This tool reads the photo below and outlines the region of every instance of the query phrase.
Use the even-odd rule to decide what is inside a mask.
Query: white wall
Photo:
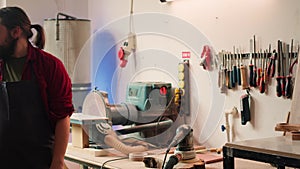
[[[221,132],[220,125],[225,124],[224,115],[224,111],[228,110],[235,106],[240,110],[240,96],[246,92],[240,89],[228,92],[226,96],[219,94],[219,90],[216,86],[216,72],[205,72],[199,65],[199,55],[201,52],[203,44],[208,44],[212,45],[215,51],[226,50],[232,51],[233,46],[241,47],[244,51],[249,52],[250,40],[255,34],[259,41],[259,48],[266,49],[270,42],[275,49],[277,40],[282,40],[288,43],[293,38],[298,42],[300,38],[300,12],[299,14],[300,1],[294,0],[282,1],[266,0],[262,1],[256,0],[242,0],[244,1],[230,0],[223,1],[215,0],[178,0],[168,4],[162,4],[157,0],[134,0],[134,11],[136,15],[142,15],[150,12],[166,14],[187,22],[185,25],[178,21],[178,27],[173,27],[172,17],[163,19],[157,18],[157,23],[166,26],[169,31],[169,35],[182,29],[182,34],[189,36],[191,32],[186,32],[187,27],[194,27],[200,31],[190,41],[196,41],[200,39],[199,47],[194,49],[193,42],[188,41],[180,42],[184,38],[180,35],[176,36],[181,40],[177,40],[157,34],[162,32],[166,34],[163,28],[157,29],[156,25],[148,25],[147,22],[156,23],[155,21],[143,20],[134,20],[136,31],[138,35],[138,44],[137,59],[129,60],[129,65],[120,71],[122,75],[118,79],[120,83],[136,79],[135,72],[142,72],[144,67],[156,69],[164,68],[158,64],[162,62],[169,65],[168,72],[172,72],[173,67],[176,67],[176,63],[180,61],[181,52],[187,50],[192,51],[191,66],[191,71],[194,80],[191,85],[192,96],[192,117],[189,117],[189,122],[193,125],[195,138],[200,142],[213,146],[221,146],[226,140],[226,134]],[[241,125],[240,115],[233,120],[235,135],[235,140],[273,136],[283,134],[273,130],[277,123],[285,121],[287,113],[290,108],[291,100],[276,97],[275,92],[275,82],[273,79],[272,84],[269,88],[268,94],[260,94],[257,89],[250,90],[254,104],[254,110],[251,123],[244,126]],[[94,31],[98,29],[104,29],[129,16],[130,0],[113,0],[109,1],[101,0],[95,0],[90,3],[89,13],[94,25]],[[160,58],[163,58],[165,50],[174,57],[174,63],[167,60],[152,60],[144,59],[147,55],[142,53],[144,50],[153,52],[157,56],[157,50],[162,52]],[[110,30],[120,41],[124,39],[128,28],[127,23],[123,21],[123,25]],[[170,73],[169,79],[158,73],[156,77],[157,80],[164,79],[169,82],[176,73]],[[138,32],[144,30],[141,25],[147,25],[153,30],[152,35],[145,35],[148,30],[144,32]],[[125,83],[119,86],[118,92],[122,100],[124,87]],[[152,80],[153,77],[150,77],[145,73],[142,80]],[[119,47],[121,44],[117,40]],[[136,65],[132,64],[135,60]]]
[[[78,18],[82,18],[84,19],[88,17],[88,4],[85,0],[84,3],[80,0],[28,0],[24,1],[12,0],[6,0],[6,5],[9,6],[18,6],[23,8],[30,17],[32,23],[38,23],[42,25],[43,25],[43,20],[49,18],[56,18],[56,13],[61,12]]]
[[[5,7],[6,5],[6,0],[0,0],[0,7]]]
[[[240,110],[240,96],[246,92],[240,89],[229,91],[227,95],[220,94],[217,85],[217,71],[206,72],[199,65],[199,58],[204,44],[211,45],[216,52],[223,50],[232,50],[233,46],[237,46],[249,52],[249,40],[255,34],[260,41],[259,48],[266,49],[270,42],[275,49],[277,40],[282,40],[288,42],[293,38],[298,42],[300,38],[300,0],[263,0],[179,0],[166,4],[161,4],[159,0],[134,0],[134,23],[137,34],[137,53],[135,57],[131,57],[126,68],[116,70],[114,83],[118,83],[115,99],[121,102],[124,98],[126,83],[131,80],[159,80],[172,82],[176,88],[177,63],[181,61],[181,51],[191,51],[193,57],[190,59],[192,80],[191,84],[192,114],[187,121],[193,126],[195,138],[198,142],[211,146],[222,146],[226,141],[226,134],[221,132],[220,125],[225,124],[224,111],[236,106]],[[32,0],[20,1],[8,0],[6,5],[17,4],[25,8],[33,22],[42,22],[43,18],[55,17],[57,12],[62,10],[79,17],[87,17],[92,20],[93,33],[107,31],[114,37],[112,42],[105,40],[104,44],[112,43],[110,47],[116,45],[118,49],[129,31],[128,20],[130,5],[130,0],[92,0],[86,1],[62,0],[50,1]],[[290,108],[291,100],[275,97],[275,83],[273,79],[268,94],[260,94],[257,89],[250,90],[255,105],[251,123],[244,126],[241,125],[240,116],[233,120],[236,140],[273,136],[283,134],[273,130],[277,123],[285,121],[286,115]],[[93,69],[96,70],[101,57],[95,55]]]

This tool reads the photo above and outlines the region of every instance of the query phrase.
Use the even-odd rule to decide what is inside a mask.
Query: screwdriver
[[[254,42],[253,40],[254,46],[254,61],[253,76],[253,87],[257,87],[257,82],[256,84],[257,80],[257,74],[256,59],[257,55],[256,50],[256,45],[255,34],[254,37]]]
[[[265,93],[265,66],[264,61],[265,63],[265,58],[266,52],[260,54],[262,55],[261,62],[262,67],[261,70],[261,77],[260,82],[260,86],[259,90],[260,88],[260,93]]]
[[[231,79],[231,87],[234,88],[235,88],[236,84],[235,86],[236,82],[236,78],[237,70],[235,63],[235,57],[234,59],[235,55],[236,54],[231,54],[231,66],[232,70],[231,74],[232,72]]]
[[[262,71],[262,65],[261,61],[262,63],[261,52],[260,52],[256,55],[258,55],[258,60],[259,64],[257,70],[258,78],[256,84],[257,82],[257,86],[260,86],[261,85]]]
[[[289,51],[289,45],[288,45],[285,43],[283,43],[283,54],[281,58],[282,70],[282,78],[281,76],[282,80],[282,96],[285,96],[286,80],[286,69],[287,63],[286,65],[287,55],[287,51]]]
[[[275,62],[275,55],[276,51],[274,50],[275,51],[271,52],[271,44],[269,44],[269,51],[268,55],[269,61],[267,64],[267,76],[271,78],[272,77],[274,77],[274,74],[275,70],[274,72]]]
[[[228,80],[227,78],[228,83],[228,87],[227,85],[228,89],[232,89],[232,85],[231,87],[232,83],[231,82],[232,76],[231,78],[232,72],[231,65],[230,61],[231,62],[230,58],[230,54],[227,54],[227,64],[228,62],[227,66],[228,66],[227,70],[227,74]]]
[[[234,88],[235,86],[235,76],[233,63],[233,59],[234,55],[232,54],[230,54],[230,65],[231,63],[230,70],[231,70],[230,83],[231,88]]]
[[[236,51],[235,48],[235,46],[233,46],[233,79],[235,84],[237,84],[238,80],[237,82],[237,63],[236,65],[237,60],[237,56],[238,54],[234,51]]]
[[[228,84],[227,69],[227,62],[226,55],[227,54],[223,53],[223,57],[224,67],[224,73],[223,71],[224,77],[224,82],[223,82],[226,87],[228,87],[227,84]]]
[[[271,45],[270,43],[269,48],[270,49],[266,50],[264,58],[265,59],[264,61],[265,65],[264,76],[265,84],[267,85],[269,82],[269,77],[270,75],[268,71],[269,71],[269,65],[271,62]]]
[[[223,50],[221,53],[220,51],[219,58],[220,56],[220,60],[222,60],[222,65],[220,65],[219,83],[220,91],[222,93],[226,93],[226,73],[225,60],[225,56]]]
[[[282,47],[281,45],[282,45],[280,40],[278,40],[278,59],[277,64],[278,62],[277,67],[277,74],[276,81],[277,79],[276,93],[278,97],[281,97],[282,96],[281,85],[281,75],[280,77],[281,73],[280,75],[281,64],[280,66],[281,60],[281,55],[282,55],[281,51]]]
[[[241,85],[241,70],[240,72],[241,66],[240,60],[241,58],[241,54],[238,50],[238,57],[237,55],[238,59],[237,74],[237,82],[240,87]]]
[[[252,39],[250,39],[250,57],[249,72],[249,83],[251,87],[255,87],[254,86],[253,78],[254,80],[253,75],[253,66],[252,61],[254,53],[253,52],[253,48],[252,43],[253,45]]]
[[[233,81],[234,85],[233,88],[237,82],[237,64],[236,66],[237,54],[235,52],[235,47],[233,47],[234,52],[233,57],[233,64],[234,62],[233,67]]]
[[[247,71],[246,67],[243,62],[243,56],[241,53],[241,68],[240,66],[241,72],[241,83],[243,91],[244,89],[248,89],[247,75]]]
[[[291,60],[293,56],[293,38],[291,41],[291,53],[289,55],[289,61],[288,66],[289,64],[288,69],[290,71],[286,72],[288,73],[287,78],[286,89],[285,87],[286,92],[286,96],[287,98],[291,98],[292,96],[292,89],[291,85],[292,87],[291,80],[292,78],[290,70],[291,66]]]
[[[229,65],[227,55],[225,52],[224,56],[226,61],[225,62],[226,66],[225,67],[224,73],[225,71],[225,83],[227,88],[229,89],[229,68],[228,63]]]
[[[266,94],[268,90],[269,78],[270,80],[268,73],[267,74],[268,63],[270,59],[271,51],[271,46],[269,46],[269,50],[266,50],[265,61],[264,60],[265,64],[264,62],[265,67],[264,74],[265,88],[265,92]]]

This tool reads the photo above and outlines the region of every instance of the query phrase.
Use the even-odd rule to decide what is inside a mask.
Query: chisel
[[[256,82],[257,86],[260,86],[261,82],[262,74],[262,56],[260,55],[262,55],[261,51],[257,54],[258,58],[258,64],[257,73],[258,77]]]
[[[287,78],[286,89],[285,87],[286,92],[286,96],[287,98],[291,98],[292,96],[292,89],[291,85],[292,87],[291,80],[292,78],[290,70],[291,66],[291,60],[293,56],[293,38],[291,41],[291,53],[289,55],[288,64],[287,68],[288,66],[288,70],[287,74],[288,72]]]
[[[226,73],[225,60],[224,53],[222,52],[220,52],[219,57],[221,61],[222,59],[222,64],[220,66],[219,78],[219,82],[220,92],[222,93],[226,93]]]
[[[256,45],[255,34],[254,37],[254,41],[253,39],[254,47],[254,60],[253,75],[253,87],[257,87],[257,82],[256,84],[257,80],[257,74],[256,59],[257,55],[256,50]]]
[[[227,61],[228,65],[227,63],[228,69],[227,67],[227,72],[228,76],[227,74],[228,80],[227,79],[228,83],[228,87],[227,85],[228,89],[232,89],[232,88],[231,84],[232,85],[231,81],[232,79],[231,74],[232,76],[231,62],[230,58],[231,54],[229,54],[231,53],[227,54]]]
[[[282,81],[282,96],[285,96],[286,80],[286,67],[287,67],[286,63],[287,57],[287,53],[289,50],[289,45],[288,45],[285,43],[283,43],[283,50],[281,60],[282,68],[281,66],[282,75],[281,73],[282,77],[281,75]]]
[[[223,58],[224,66],[224,70],[223,74],[224,80],[223,78],[224,82],[223,82],[225,87],[229,87],[227,85],[228,76],[227,78],[227,62],[226,55],[227,54],[223,53]]]
[[[265,93],[265,62],[264,64],[265,60],[266,52],[262,53],[261,54],[261,67],[262,65],[261,70],[261,72],[260,79],[261,77],[260,82],[260,89],[259,87],[260,93]]]
[[[230,77],[231,87],[234,88],[235,88],[235,82],[236,70],[236,66],[234,66],[234,54],[230,54],[230,57],[231,61],[230,59],[231,63],[231,79]],[[235,71],[234,69],[235,67]]]
[[[237,82],[240,87],[241,85],[241,70],[240,72],[241,66],[241,62],[240,64],[241,60],[240,61],[241,58],[241,54],[239,50],[237,57],[238,57],[237,75]]]
[[[265,68],[264,66],[264,75],[265,89],[265,93],[267,93],[268,89],[269,77],[268,73],[267,75],[268,61],[270,60],[269,55],[270,57],[271,48],[269,45],[269,49],[270,50],[266,51],[264,63]]]
[[[241,54],[241,69],[240,67],[241,71],[241,83],[243,91],[244,89],[248,89],[249,88],[247,80],[247,70],[245,64],[243,62],[243,54]]]
[[[271,62],[271,45],[269,45],[269,49],[267,51],[266,49],[265,62],[265,67],[264,76],[265,84],[267,85],[269,82],[270,75],[268,71],[269,71],[268,68],[269,70],[269,65]]]
[[[235,51],[235,47],[232,49],[234,50],[233,59],[233,64],[234,62],[233,67],[233,81],[234,85],[233,88],[237,82],[237,67],[236,63],[237,59],[237,55]]]
[[[224,69],[225,77],[225,85],[228,89],[229,86],[229,82],[228,73],[229,72],[228,67],[228,62],[227,55],[228,54],[224,53],[225,63],[225,71]]]
[[[277,62],[277,74],[276,81],[277,79],[276,92],[277,96],[280,97],[282,96],[281,79],[281,58],[282,52],[281,54],[282,49],[282,45],[280,40],[278,40],[278,50],[277,55],[278,53]]]
[[[254,52],[253,53],[253,48],[252,43],[253,45],[252,39],[250,39],[250,57],[249,72],[249,83],[251,87],[254,87],[254,83],[253,80],[254,78],[253,77],[254,75],[253,72],[254,74],[253,69],[254,71],[253,67],[253,63],[252,63]]]
[[[275,76],[276,64],[276,60],[278,53],[277,54],[275,49],[270,53],[271,57],[270,55],[270,61],[268,65],[267,74],[268,72],[268,77],[273,78]]]

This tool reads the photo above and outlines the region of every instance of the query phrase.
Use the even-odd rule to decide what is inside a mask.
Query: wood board
[[[221,155],[217,155],[209,153],[205,153],[203,154],[199,154],[195,155],[200,159],[203,160],[205,164],[211,164],[209,163],[219,162],[223,160],[223,157]]]
[[[107,151],[102,149],[88,148],[83,148],[75,147],[70,143],[69,142],[67,149],[68,149],[67,151],[74,153],[85,155],[89,157],[96,157],[107,156],[108,154],[108,152]]]

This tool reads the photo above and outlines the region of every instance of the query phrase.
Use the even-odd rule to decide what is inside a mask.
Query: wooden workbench
[[[70,148],[71,144],[70,144],[66,153],[65,158],[68,162],[73,167],[68,169],[83,169],[79,165],[83,166],[84,169],[90,167],[94,168],[92,169],[97,169],[101,168],[102,164],[109,160],[121,158],[126,156],[118,155],[114,156],[110,156],[94,157],[94,153],[87,152],[83,153],[82,151],[74,151],[74,149]],[[132,161],[128,159],[121,159],[123,160],[112,161],[105,164],[104,168],[125,169],[141,169],[146,168],[143,162],[133,161]],[[274,167],[267,163],[263,163],[255,161],[246,160],[244,159],[239,158],[235,159],[236,168],[243,169],[249,169],[249,166],[254,169],[274,169]],[[205,169],[223,169],[223,162],[221,161],[216,161],[218,162],[214,162],[205,164]],[[222,154],[208,153],[211,155],[216,156],[220,156],[222,159]],[[161,151],[156,152],[159,153],[163,151]]]
[[[96,157],[94,152],[93,154],[92,150],[88,149],[82,149],[75,147],[72,146],[72,144],[69,144],[65,156],[66,161],[71,161],[77,163],[81,165],[85,168],[91,167],[96,169],[101,168],[104,163],[105,163],[105,168],[112,168],[117,169],[115,168],[130,169],[137,169],[146,168],[144,163],[141,161],[134,161],[130,160],[124,155],[113,149],[106,149],[109,151],[101,150],[95,153],[101,153],[101,151],[103,151],[101,156]],[[183,162],[178,163],[174,168],[174,169],[179,168],[189,168],[198,162],[202,162],[203,161],[197,155],[197,160],[193,160],[189,163]],[[161,149],[157,150],[151,150],[147,153],[151,156],[162,160],[164,156],[164,151],[166,150]],[[208,155],[204,157],[211,162],[214,161],[212,160],[218,161],[222,160],[222,156],[219,154],[211,154],[213,155]],[[115,159],[118,159],[115,161],[111,161]],[[203,157],[203,153],[202,155],[201,157]]]

